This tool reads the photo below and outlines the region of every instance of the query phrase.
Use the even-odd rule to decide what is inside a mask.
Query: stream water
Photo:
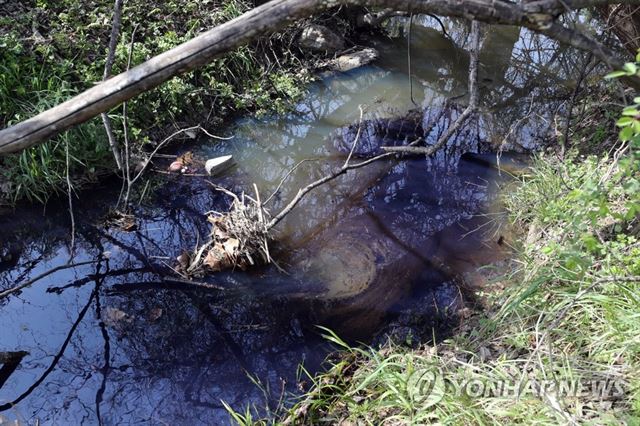
[[[273,266],[217,274],[201,279],[220,288],[209,288],[166,279],[180,251],[194,248],[209,232],[205,212],[226,209],[229,199],[212,189],[205,178],[163,175],[151,182],[136,210],[137,227],[130,232],[104,225],[103,216],[118,197],[119,184],[109,182],[76,200],[76,234],[74,262],[95,261],[91,264],[61,270],[0,301],[0,352],[27,351],[11,375],[0,373],[0,419],[17,419],[27,424],[225,424],[230,421],[220,401],[242,410],[248,403],[261,407],[278,400],[282,393],[296,391],[298,365],[317,372],[330,349],[315,325],[327,325],[346,338],[377,344],[389,337],[414,341],[452,328],[458,311],[467,301],[456,285],[457,277],[473,272],[478,266],[503,256],[492,200],[503,175],[488,165],[494,156],[484,153],[499,146],[509,150],[535,146],[551,132],[553,112],[563,104],[558,88],[572,88],[571,72],[581,59],[523,31],[492,28],[484,42],[481,57],[482,114],[435,158],[383,162],[350,173],[312,192],[279,226],[274,257],[284,272]],[[223,130],[230,141],[201,140],[189,147],[199,159],[232,153],[236,166],[213,182],[239,192],[252,192],[254,182],[264,200],[297,162],[310,158],[291,175],[268,207],[275,213],[303,186],[345,162],[346,126],[359,122],[361,105],[364,122],[402,116],[417,107],[424,127],[436,121],[435,132],[441,131],[456,111],[441,116],[445,99],[455,97],[464,105],[468,58],[464,50],[468,30],[454,22],[447,23],[451,38],[443,37],[427,18],[415,20],[412,37],[412,87],[407,76],[407,42],[400,24],[397,38],[366,40],[382,53],[379,62],[348,73],[323,75],[290,115],[282,117],[244,117]],[[69,261],[70,226],[66,204],[60,200],[43,207],[24,207],[0,217],[0,292]],[[262,383],[261,390],[248,375]]]

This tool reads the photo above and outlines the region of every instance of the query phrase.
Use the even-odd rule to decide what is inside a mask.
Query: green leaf
[[[585,246],[589,251],[594,252],[599,248],[599,241],[593,235],[589,234],[586,234],[582,236],[582,240],[585,245]]]
[[[624,71],[615,71],[605,75],[604,79],[611,79],[618,78],[624,76],[625,76],[628,74]]]
[[[637,203],[629,202],[626,207],[628,208],[627,212],[625,214],[625,220],[629,221],[635,218],[639,210],[639,206]]]
[[[640,113],[636,107],[634,106],[630,106],[623,109],[622,114],[624,116],[635,116],[639,114],[640,114]]]
[[[633,127],[629,126],[627,126],[622,129],[619,133],[619,139],[624,142],[628,141],[633,137],[634,131]]]
[[[638,68],[636,64],[634,63],[625,63],[623,67],[623,70],[626,71],[627,75],[633,75],[637,73]]]
[[[629,117],[621,117],[616,123],[617,126],[622,127],[628,126],[634,122],[633,118]]]

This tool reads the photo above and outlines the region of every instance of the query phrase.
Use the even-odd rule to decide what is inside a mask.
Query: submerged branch
[[[381,154],[366,160],[353,164],[350,162],[359,140],[361,132],[361,127],[360,125],[348,156],[342,167],[336,171],[317,180],[298,190],[296,196],[267,224],[267,229],[270,230],[278,224],[286,215],[292,211],[303,198],[307,194],[314,189],[346,173],[346,172],[364,167],[378,161],[394,157],[396,153],[389,152]],[[423,140],[419,138],[409,144],[407,147],[412,147]],[[362,118],[362,109],[361,116]]]
[[[275,226],[289,213],[293,210],[306,194],[318,187],[344,174],[348,171],[363,167],[377,161],[393,157],[395,153],[384,153],[362,162],[354,164],[347,164],[343,166],[338,170],[317,180],[298,190],[296,196],[268,223],[267,228],[270,230]]]
[[[452,125],[448,128],[446,133],[434,144],[428,147],[406,146],[385,146],[381,148],[390,153],[397,152],[402,153],[431,155],[442,148],[476,110],[478,102],[478,86],[477,82],[478,76],[478,68],[480,44],[480,26],[478,21],[472,21],[471,30],[471,44],[469,74],[469,89],[470,97],[468,106]]]

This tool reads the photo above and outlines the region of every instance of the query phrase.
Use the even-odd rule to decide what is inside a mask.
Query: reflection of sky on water
[[[137,213],[140,220],[137,232],[127,233],[98,226],[104,206],[112,205],[117,193],[103,187],[85,196],[76,208],[79,225],[75,261],[98,260],[102,252],[110,252],[110,260],[57,272],[0,303],[0,350],[26,350],[30,353],[0,391],[0,406],[25,394],[14,409],[4,410],[1,415],[49,424],[72,423],[96,423],[99,416],[105,423],[220,423],[228,420],[219,400],[223,399],[238,409],[251,402],[263,404],[262,392],[245,377],[247,372],[258,375],[277,399],[283,387],[293,391],[297,364],[304,361],[311,370],[317,368],[327,349],[312,326],[318,321],[314,303],[282,295],[305,290],[305,277],[280,275],[273,268],[216,275],[211,281],[228,287],[228,291],[201,291],[162,282],[160,277],[182,248],[192,248],[209,233],[203,213],[213,208],[224,209],[226,201],[202,181],[176,178],[155,187],[153,199],[143,202]],[[298,188],[325,174],[345,160],[332,141],[336,128],[359,121],[359,104],[365,109],[364,119],[398,116],[413,108],[408,81],[406,38],[372,42],[383,54],[376,65],[319,80],[291,114],[283,118],[244,118],[229,130],[234,140],[198,148],[206,156],[231,153],[238,163],[233,175],[217,183],[241,190],[256,182],[263,198],[271,193],[287,171],[302,159],[315,159],[295,171],[270,207],[276,212]],[[459,173],[438,167],[460,157],[461,148],[451,147],[429,163],[422,159],[400,164],[382,163],[347,175],[312,193],[282,225],[281,232],[293,241],[321,227],[330,236],[331,224],[363,216],[389,225],[387,231],[419,248],[426,237],[454,222],[468,218],[486,200],[486,183],[477,177],[488,172],[464,162]],[[508,134],[511,139],[526,143],[544,135],[557,104],[555,88],[570,76],[578,58],[525,31],[515,32],[504,29],[488,36],[492,42],[483,47],[482,86],[482,115],[468,134],[499,142]],[[14,255],[0,263],[0,290],[67,262],[69,231],[65,203],[47,208],[48,217],[43,218],[40,209],[26,209],[17,215],[0,218],[1,249]],[[461,23],[447,23],[453,42],[415,20],[412,44],[413,100],[429,114],[439,110],[445,97],[466,95],[467,57],[463,48],[467,36]],[[509,135],[509,129],[531,109],[535,112]],[[468,139],[466,149],[477,150]]]

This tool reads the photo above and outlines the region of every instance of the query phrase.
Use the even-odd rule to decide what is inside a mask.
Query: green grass
[[[26,199],[32,201],[44,202],[53,195],[66,190],[66,147],[68,143],[70,160],[69,173],[87,180],[110,168],[112,161],[105,135],[100,123],[94,120],[65,133],[44,144],[5,158],[1,159],[0,183],[5,182],[0,197],[10,202]],[[68,82],[69,72],[62,66],[53,68],[46,64],[39,64],[31,58],[13,54],[7,50],[0,54],[0,123],[7,125],[23,120],[57,104],[72,96],[76,92]]]

